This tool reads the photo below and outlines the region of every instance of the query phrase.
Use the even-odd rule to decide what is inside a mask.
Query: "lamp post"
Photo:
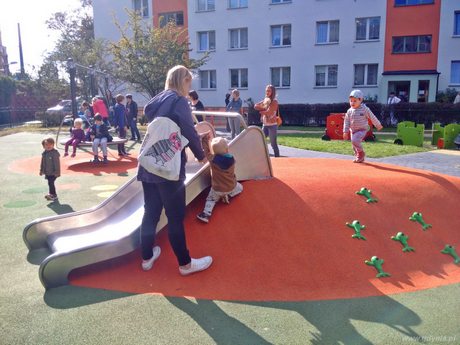
[[[73,119],[77,119],[77,114],[76,93],[76,84],[75,80],[76,70],[76,65],[73,59],[69,58],[67,62],[67,67],[69,71],[70,77],[71,94],[72,104],[72,111]]]

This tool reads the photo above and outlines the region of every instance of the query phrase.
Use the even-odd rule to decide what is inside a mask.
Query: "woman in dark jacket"
[[[138,167],[137,180],[142,182],[145,204],[143,217],[140,230],[141,234],[142,267],[145,271],[150,270],[155,260],[159,257],[161,250],[158,246],[153,247],[155,242],[156,229],[163,207],[168,219],[168,237],[173,250],[178,260],[180,274],[184,276],[207,269],[212,264],[212,258],[208,256],[198,259],[191,258],[187,248],[184,227],[185,209],[186,205],[185,196],[185,171],[186,157],[185,150],[181,150],[181,167],[178,181],[170,181],[150,173],[140,165]],[[190,109],[186,97],[191,86],[192,76],[189,70],[182,66],[176,66],[169,70],[166,81],[165,90],[149,101],[144,110],[145,115],[150,122],[157,117],[167,117],[174,101],[178,98],[173,112],[170,118],[180,127],[182,136],[188,139],[190,148],[200,163],[206,162],[205,154],[201,146],[200,138],[194,127]]]

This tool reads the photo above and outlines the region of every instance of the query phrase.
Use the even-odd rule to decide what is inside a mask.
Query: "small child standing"
[[[42,145],[45,150],[42,154],[42,157],[39,176],[45,175],[45,177],[48,181],[49,190],[49,194],[44,197],[48,200],[57,200],[58,198],[56,192],[55,185],[54,185],[56,178],[60,176],[60,155],[58,151],[54,147],[55,142],[54,139],[50,137],[45,137],[42,142]]]
[[[76,156],[76,151],[78,143],[86,141],[85,140],[85,133],[83,129],[82,128],[83,123],[82,119],[75,119],[74,123],[74,127],[72,130],[72,135],[70,139],[66,142],[65,146],[65,150],[64,157],[68,156],[68,149],[69,145],[73,145],[73,152],[71,156],[72,158]]]
[[[350,95],[349,98],[351,108],[347,112],[344,120],[343,135],[343,140],[348,140],[349,136],[349,131],[351,131],[351,135],[352,147],[357,157],[352,161],[355,163],[363,163],[365,155],[361,142],[364,138],[368,130],[368,119],[371,119],[372,122],[378,130],[382,129],[383,127],[379,121],[372,112],[366,105],[362,104],[363,100],[363,93],[359,90],[353,90]]]
[[[103,117],[99,114],[94,115],[94,124],[91,128],[90,136],[93,141],[92,147],[94,155],[93,163],[99,163],[100,161],[98,157],[98,150],[100,144],[103,152],[103,163],[107,165],[107,144],[109,136],[110,136],[107,125],[103,121]]]
[[[208,132],[201,135],[202,139],[202,146],[207,158],[210,163],[211,171],[211,188],[206,200],[206,202],[203,213],[198,214],[197,217],[204,222],[208,223],[214,207],[221,198],[224,203],[230,203],[231,198],[241,193],[244,187],[237,181],[234,171],[235,167],[235,160],[233,156],[229,154],[227,142],[224,138],[218,137],[212,139],[211,144],[209,144],[209,132]]]

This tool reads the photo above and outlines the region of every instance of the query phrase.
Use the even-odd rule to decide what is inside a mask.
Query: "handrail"
[[[247,129],[248,127],[242,115],[238,113],[234,112],[220,112],[200,111],[192,111],[193,118],[196,123],[198,123],[197,119],[196,119],[195,115],[216,116],[233,118],[237,118],[239,117],[243,125],[244,129]]]

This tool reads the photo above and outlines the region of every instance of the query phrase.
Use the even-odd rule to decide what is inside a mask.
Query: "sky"
[[[48,30],[45,23],[54,13],[73,9],[79,6],[78,0],[49,0],[41,1],[37,0],[7,1],[5,0],[0,7],[0,27],[2,38],[2,44],[7,48],[8,58],[10,64],[10,72],[13,73],[20,71],[19,45],[18,30],[18,22],[20,26],[24,65],[26,71],[32,73],[32,66],[41,66],[43,59],[43,54],[48,51],[52,51],[54,47],[54,42],[58,39],[58,34],[54,31]],[[17,64],[11,64],[11,62],[17,62]]]

